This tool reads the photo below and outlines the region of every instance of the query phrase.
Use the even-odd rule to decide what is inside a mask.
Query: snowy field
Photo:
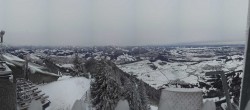
[[[223,61],[212,60],[208,61],[196,62],[168,62],[167,61],[165,65],[161,65],[159,64],[163,61],[158,60],[154,62],[150,62],[149,60],[145,60],[133,63],[121,65],[118,65],[119,68],[128,73],[134,75],[136,75],[137,78],[142,79],[142,80],[150,85],[155,88],[158,88],[171,81],[176,80],[178,79],[187,83],[195,84],[198,83],[199,78],[204,76],[206,72],[211,71],[223,71],[227,72],[241,70],[243,69],[243,61],[240,61],[236,59],[242,56],[234,55],[236,56],[231,56],[232,60],[226,62],[222,60]],[[149,65],[153,65],[157,67],[156,69],[152,69]]]
[[[85,97],[83,97],[88,89],[90,88],[90,80],[87,79],[83,77],[75,77],[71,78],[68,76],[64,76],[57,81],[39,86],[39,90],[40,88],[45,94],[49,96],[49,99],[51,102],[50,106],[45,110],[71,110],[72,107],[75,101],[80,99]]]

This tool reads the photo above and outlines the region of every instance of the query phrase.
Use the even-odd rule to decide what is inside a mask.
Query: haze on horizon
[[[0,29],[6,30],[5,41],[6,44],[15,45],[40,45],[44,46],[71,45],[85,46],[102,45],[162,45],[189,42],[222,41],[246,41],[246,34],[248,6],[248,0],[0,0]]]

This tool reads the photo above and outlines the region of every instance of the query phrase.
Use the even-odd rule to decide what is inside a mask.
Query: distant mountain
[[[182,43],[172,44],[175,45],[245,45],[246,41],[198,41],[200,42],[194,42]]]

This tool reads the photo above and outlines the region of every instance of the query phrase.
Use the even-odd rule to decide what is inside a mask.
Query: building
[[[14,80],[17,78],[24,78],[28,79],[34,83],[38,84],[43,83],[48,83],[54,81],[56,81],[60,76],[55,73],[54,73],[47,68],[47,67],[33,63],[30,62],[26,63],[26,61],[13,55],[7,53],[3,55],[3,59],[7,62],[6,63],[10,68],[13,72]]]
[[[6,62],[1,61],[0,64],[0,100],[1,98],[0,103],[0,110],[16,110],[16,86],[14,82],[13,84],[13,78],[11,69],[4,63]]]

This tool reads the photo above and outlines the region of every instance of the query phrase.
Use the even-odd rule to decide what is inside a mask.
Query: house
[[[54,73],[48,69],[48,68],[41,65],[40,65],[30,62],[28,64],[27,70],[28,71],[24,72],[24,68],[26,63],[26,61],[16,56],[9,54],[8,55],[7,53],[3,55],[3,59],[7,62],[6,63],[10,68],[13,72],[14,80],[17,78],[24,78],[26,76],[27,76],[26,79],[27,78],[34,83],[38,84],[42,83],[46,83],[54,81],[55,81],[61,76]]]

